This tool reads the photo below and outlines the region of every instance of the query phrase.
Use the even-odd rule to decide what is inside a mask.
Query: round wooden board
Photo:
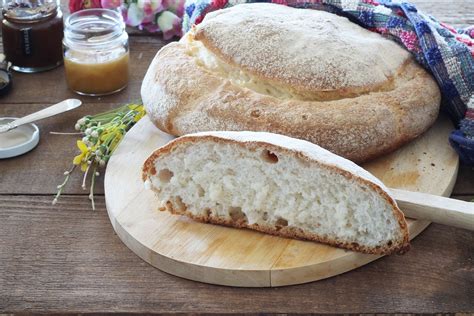
[[[235,286],[260,287],[281,286],[308,282],[330,277],[359,267],[380,257],[343,250],[321,244],[277,237],[249,230],[232,228],[195,222],[185,217],[157,211],[158,201],[151,191],[145,190],[141,178],[141,165],[150,153],[173,138],[154,127],[146,116],[128,132],[109,162],[105,178],[105,191],[107,210],[116,233],[129,248],[148,263],[168,273],[190,279],[208,283]],[[451,150],[447,139],[452,126],[446,118],[440,117],[434,126],[418,139],[389,155],[363,166],[370,171],[390,187],[448,196],[451,192],[457,175],[458,161],[456,154]],[[428,222],[409,220],[410,236],[414,237],[427,227]]]

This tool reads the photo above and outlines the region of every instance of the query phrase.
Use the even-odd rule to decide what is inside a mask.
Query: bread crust
[[[209,13],[203,21],[192,30],[189,34],[224,61],[256,76],[261,80],[282,84],[288,89],[318,100],[338,99],[352,97],[364,93],[390,89],[392,79],[399,67],[409,58],[410,54],[394,42],[351,22],[345,17],[319,10],[305,10],[269,3],[253,3],[239,5]]]
[[[186,53],[185,45],[181,43],[170,43],[159,51],[146,74],[142,87],[142,98],[152,122],[160,129],[172,135],[179,136],[194,132],[220,130],[243,131],[243,130],[272,132],[310,141],[339,155],[358,163],[364,162],[393,151],[421,134],[433,124],[438,114],[440,99],[439,89],[431,76],[410,58],[398,71],[392,90],[366,93],[355,97],[322,101],[283,100],[238,86],[196,64],[195,60]]]
[[[223,144],[235,144],[247,149],[266,149],[272,152],[282,152],[288,155],[292,155],[305,162],[316,165],[320,168],[325,168],[361,185],[367,186],[378,194],[391,205],[393,214],[397,220],[402,234],[402,239],[382,247],[368,247],[354,243],[349,243],[327,238],[292,227],[285,227],[279,228],[269,225],[248,224],[248,222],[228,220],[214,216],[210,213],[206,216],[196,216],[188,212],[186,205],[177,206],[168,200],[160,210],[166,210],[174,214],[185,215],[198,221],[241,228],[247,228],[278,236],[320,242],[333,246],[370,254],[386,255],[394,253],[403,254],[410,249],[408,226],[403,213],[398,207],[395,201],[387,192],[384,185],[367,172],[361,173],[357,171],[350,171],[356,166],[341,158],[331,154],[320,160],[313,159],[311,151],[321,152],[326,156],[325,150],[308,142],[308,151],[298,150],[291,146],[286,146],[285,142],[290,139],[281,139],[285,136],[277,135],[271,143],[249,138],[245,142],[230,135],[222,137],[225,132],[217,133],[210,132],[183,136],[172,141],[154,151],[144,163],[142,170],[142,180],[146,181],[151,176],[156,175],[155,160],[161,156],[170,154],[181,145],[208,141]],[[329,162],[334,159],[333,163]]]

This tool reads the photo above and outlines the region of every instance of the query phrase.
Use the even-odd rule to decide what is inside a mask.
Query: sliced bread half
[[[387,254],[406,251],[409,247],[408,229],[404,216],[381,182],[368,172],[353,163],[309,142],[275,134],[259,132],[204,132],[180,137],[155,151],[145,162],[143,168],[143,178],[145,185],[155,191],[160,202],[160,209],[176,214],[186,215],[198,221],[252,229],[279,236],[315,241],[356,251],[374,254]]]

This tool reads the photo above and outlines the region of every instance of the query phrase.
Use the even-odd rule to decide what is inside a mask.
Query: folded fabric
[[[264,2],[271,2],[298,8],[322,10],[347,17],[352,21],[372,31],[377,32],[399,43],[414,55],[417,61],[432,73],[440,88],[442,95],[442,109],[449,114],[459,129],[450,135],[450,142],[459,154],[462,161],[468,164],[474,164],[474,26],[461,30],[457,30],[420,11],[412,4],[406,2],[396,3],[386,0],[377,1],[371,0],[203,0],[187,0],[185,7],[185,11],[183,19],[183,33],[188,31],[194,24],[199,24],[207,13],[241,3]]]

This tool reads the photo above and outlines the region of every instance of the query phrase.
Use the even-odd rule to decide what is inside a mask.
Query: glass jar
[[[12,62],[12,67],[15,71],[31,73],[48,70],[59,66],[62,62],[63,16],[58,4],[57,0],[2,0],[3,7],[2,12],[3,17],[2,24],[2,37],[4,52],[8,61]]]
[[[125,30],[125,24],[121,15],[117,11],[106,9],[87,9],[72,14],[66,19],[63,44],[64,48],[64,59],[66,78],[69,88],[79,94],[96,96],[109,94],[117,92],[125,88],[129,78],[129,56],[128,35]]]

